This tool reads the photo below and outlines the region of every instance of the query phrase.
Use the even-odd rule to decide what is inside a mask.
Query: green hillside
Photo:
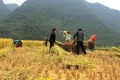
[[[120,11],[112,9],[109,8],[102,5],[98,3],[96,3],[93,5],[89,3],[88,4],[88,5],[95,16],[99,19],[108,27],[120,33],[119,29],[120,31],[120,22],[119,24],[120,18]]]
[[[72,36],[78,28],[83,28],[83,30],[85,34],[85,40],[88,40],[91,35],[95,33],[98,35],[97,40],[97,45],[100,46],[106,46],[115,45],[113,44],[120,45],[120,43],[118,44],[115,43],[118,43],[120,40],[120,33],[110,27],[108,27],[108,25],[95,15],[95,12],[93,15],[93,9],[90,7],[89,7],[87,2],[83,0],[43,0],[27,0],[22,6],[18,8],[5,20],[0,24],[0,37],[8,37],[22,39],[42,39],[46,36],[49,37],[50,32],[53,27],[57,28],[57,40],[65,41],[64,40],[64,38],[62,36],[61,30],[68,30],[72,32]],[[93,4],[92,4],[90,5],[95,5]],[[97,10],[96,13],[97,15]],[[114,33],[114,37],[113,35]]]

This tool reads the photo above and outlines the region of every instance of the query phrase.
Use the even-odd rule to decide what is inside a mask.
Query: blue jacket
[[[77,36],[77,41],[84,41],[84,35],[82,31],[77,31],[74,35],[73,39],[75,39]]]

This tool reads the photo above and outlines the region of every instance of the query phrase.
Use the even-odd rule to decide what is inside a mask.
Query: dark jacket
[[[50,36],[49,41],[50,42],[54,43],[56,39],[56,36],[54,32],[52,32]]]
[[[73,39],[75,39],[77,36],[77,41],[84,41],[84,35],[82,31],[77,31],[74,35]]]

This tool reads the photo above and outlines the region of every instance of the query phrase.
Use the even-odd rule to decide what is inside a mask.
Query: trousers
[[[76,45],[77,53],[78,55],[80,52],[80,46],[81,48],[85,55],[86,53],[85,48],[83,44],[83,41],[77,41],[77,47]]]

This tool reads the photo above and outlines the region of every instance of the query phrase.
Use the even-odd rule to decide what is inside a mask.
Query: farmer
[[[77,54],[79,54],[80,50],[80,46],[81,48],[85,55],[86,53],[83,42],[84,40],[84,34],[81,28],[79,29],[78,30],[74,35],[73,39],[75,40],[76,37],[77,39],[77,44],[76,48],[77,50]]]
[[[22,47],[22,41],[20,40],[14,40],[13,43],[15,47]]]
[[[96,40],[96,34],[93,34],[90,38],[88,42],[88,48],[92,51],[94,51]]]
[[[50,49],[53,47],[56,40],[56,33],[55,35],[56,29],[54,27],[52,30],[52,34],[51,32],[49,40],[50,44]]]
[[[67,31],[62,32],[65,34],[63,35],[66,39],[64,40],[66,40],[65,44],[71,44],[71,32]]]
[[[48,40],[45,36],[45,45],[47,48]]]

